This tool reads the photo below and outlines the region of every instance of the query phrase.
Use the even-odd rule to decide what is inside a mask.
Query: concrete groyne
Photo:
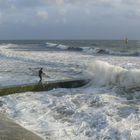
[[[12,120],[6,117],[5,115],[1,114],[0,115],[0,140],[43,140],[43,139],[32,132],[24,128],[16,123]]]
[[[51,90],[55,88],[74,88],[81,87],[88,83],[90,81],[86,79],[73,79],[71,80],[61,80],[55,81],[45,82],[41,83],[43,82],[29,84],[17,85],[8,86],[4,87],[0,87],[0,96],[8,95],[10,94],[19,93],[31,91],[33,92],[42,91],[46,91]]]

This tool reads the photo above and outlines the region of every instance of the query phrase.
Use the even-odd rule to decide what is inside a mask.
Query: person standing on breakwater
[[[43,68],[40,68],[39,72],[38,75],[39,73],[40,83],[42,80]]]

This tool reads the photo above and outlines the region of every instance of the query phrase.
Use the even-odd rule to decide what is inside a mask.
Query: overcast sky
[[[126,36],[130,39],[140,39],[140,0],[0,0],[0,40],[3,39],[121,39]]]

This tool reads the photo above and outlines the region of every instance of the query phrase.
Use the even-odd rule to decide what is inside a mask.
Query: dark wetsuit
[[[42,72],[43,74],[42,67],[39,71],[39,76],[41,82],[42,80]]]

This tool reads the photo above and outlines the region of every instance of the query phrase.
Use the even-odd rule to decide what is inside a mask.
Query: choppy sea
[[[90,82],[86,85],[80,88],[66,89],[60,88],[42,92],[28,92],[0,97],[0,111],[4,113],[21,125],[39,135],[45,140],[126,140],[140,140],[140,41],[130,41],[126,44],[121,40],[115,41],[117,40],[26,40],[20,41],[14,40],[16,41],[0,41],[0,87],[12,85],[25,84],[39,81],[38,74],[38,70],[42,67],[45,74],[43,76],[43,81],[51,81],[77,78],[90,79]]]

